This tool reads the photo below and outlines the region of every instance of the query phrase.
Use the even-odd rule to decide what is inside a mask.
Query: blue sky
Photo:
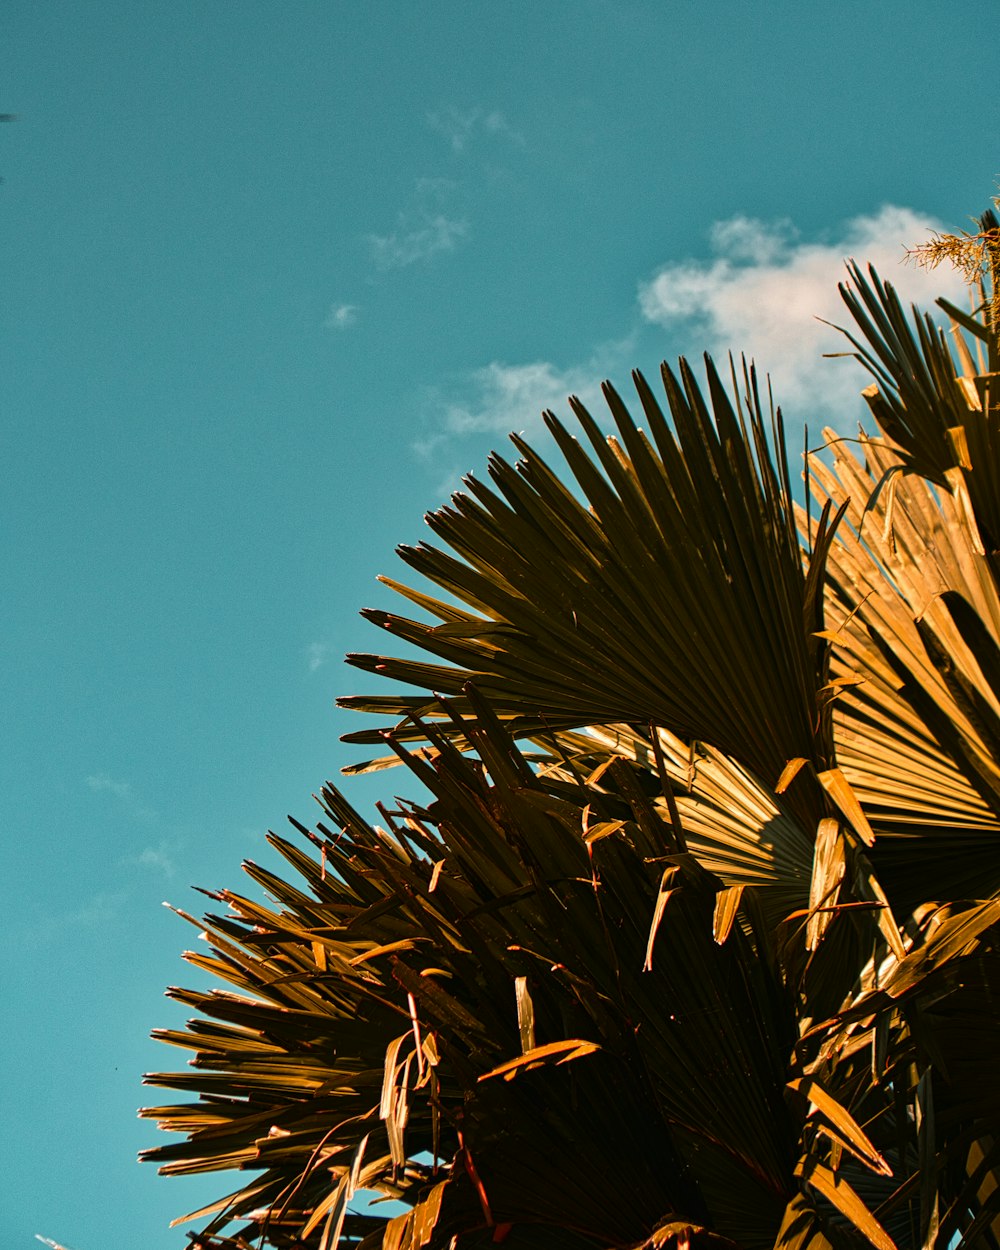
[[[422,517],[513,428],[537,432],[539,409],[667,356],[751,347],[794,424],[853,426],[864,378],[849,362],[818,359],[839,344],[812,316],[838,316],[834,289],[844,255],[878,259],[883,272],[926,299],[956,283],[898,266],[903,245],[985,209],[999,173],[993,59],[940,31],[940,7],[923,0],[806,4],[614,0],[383,3],[7,0],[0,64],[0,109],[19,116],[0,130],[2,220],[3,694],[8,731],[0,792],[0,877],[6,885],[1,973],[5,1003],[2,1245],[27,1250],[39,1233],[73,1250],[179,1250],[186,1238],[167,1222],[221,1191],[224,1181],[163,1180],[133,1159],[157,1134],[133,1112],[159,1097],[138,1076],[184,1059],[147,1039],[150,1028],[180,1021],[162,988],[194,979],[179,959],[194,933],[159,904],[198,908],[189,886],[239,885],[242,858],[268,858],[262,835],[292,813],[311,820],[311,792],[360,754],[337,739],[353,725],[332,699],[373,686],[339,659],[382,643],[357,610],[387,600],[374,575],[398,571],[393,545],[422,537]],[[360,807],[393,793],[392,775],[348,783]]]

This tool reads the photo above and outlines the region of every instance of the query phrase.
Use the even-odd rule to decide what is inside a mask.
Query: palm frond
[[[862,339],[843,329],[857,358],[876,380],[863,394],[881,431],[891,441],[906,469],[951,492],[964,510],[979,550],[994,554],[1000,547],[1000,484],[996,470],[1000,448],[1000,415],[997,408],[997,329],[985,291],[976,317],[947,305],[961,362],[956,362],[944,331],[927,315],[914,310],[909,320],[894,289],[869,268],[868,278],[856,264],[850,264],[851,283],[839,287],[844,300],[855,321]],[[977,373],[963,331],[987,344],[988,362]],[[985,217],[990,233],[998,228],[995,215]]]
[[[1000,636],[1000,602],[986,556],[978,553],[953,496],[912,475],[897,480],[893,495],[868,502],[896,460],[893,450],[874,440],[861,438],[866,465],[830,432],[833,466],[816,461],[810,465],[811,483],[820,498],[847,509],[828,559],[827,614],[834,642],[831,672],[842,682],[834,708],[837,756],[867,811],[878,836],[871,855],[885,887],[906,913],[926,900],[929,878],[944,900],[989,895],[1000,888],[999,688],[995,687],[997,641]]]
[[[827,646],[822,637],[822,570],[836,520],[824,518],[817,529],[809,572],[803,569],[779,422],[775,431],[775,465],[752,371],[746,371],[744,399],[730,398],[708,360],[709,406],[684,360],[678,378],[664,366],[664,383],[675,435],[641,375],[634,378],[650,433],[641,432],[610,385],[604,391],[621,440],[605,437],[583,405],[572,403],[590,454],[551,413],[546,422],[590,507],[580,502],[532,448],[514,438],[522,458],[515,467],[494,455],[490,468],[495,490],[470,479],[451,505],[427,517],[432,529],[456,554],[425,544],[399,553],[416,571],[475,611],[457,611],[418,593],[403,591],[444,623],[433,625],[379,611],[366,614],[381,627],[446,663],[352,655],[351,663],[399,681],[458,698],[469,679],[519,735],[613,723],[661,726],[685,740],[705,741],[736,760],[767,785],[775,782],[789,760],[801,756],[818,772],[832,765],[832,737],[823,697]],[[344,699],[342,705],[421,715],[428,699]],[[814,826],[824,806],[818,786],[799,785],[788,801],[802,806],[804,824]]]
[[[908,318],[890,286],[854,267],[845,297],[858,325],[853,348],[877,381],[866,393],[882,437],[829,441],[829,457],[807,456],[807,483],[822,506],[818,526],[793,501],[779,413],[765,420],[752,367],[727,391],[709,360],[704,391],[687,364],[663,372],[667,414],[636,373],[644,429],[606,385],[613,437],[574,399],[578,436],[549,413],[546,425],[575,482],[570,487],[520,438],[517,465],[492,457],[489,486],[474,480],[428,520],[438,542],[401,551],[430,590],[389,583],[418,615],[367,614],[417,657],[352,656],[355,665],[416,689],[343,700],[383,722],[354,735],[423,786],[425,800],[378,807],[384,825],[369,824],[334,786],[322,789],[323,821],[271,842],[287,869],[244,866],[266,903],[230,889],[208,894],[216,911],[196,923],[209,945],[185,958],[228,988],[169,991],[194,1017],[156,1036],[191,1055],[187,1068],[146,1077],[178,1099],[142,1111],[177,1137],[144,1153],[168,1174],[235,1171],[243,1184],[195,1214],[201,1250],[339,1250],[470,1250],[500,1244],[517,1250],[1000,1250],[1000,1084],[995,1057],[1000,968],[1000,501],[996,320],[988,303],[967,314],[951,306],[953,343],[916,311]],[[352,1197],[365,1189],[403,1204],[402,1214],[354,1213]]]

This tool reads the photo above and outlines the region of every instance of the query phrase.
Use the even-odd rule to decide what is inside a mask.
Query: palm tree
[[[902,308],[891,286],[854,266],[842,293],[854,321],[850,348],[874,379],[865,392],[878,434],[827,440],[805,459],[809,503],[795,502],[780,414],[764,410],[754,369],[662,369],[664,401],[635,373],[641,426],[610,384],[603,391],[617,433],[609,437],[575,399],[576,434],[549,412],[545,424],[574,481],[571,487],[519,437],[516,463],[492,456],[489,485],[473,479],[428,521],[437,542],[399,551],[427,589],[389,582],[419,615],[366,614],[423,659],[353,654],[349,662],[414,690],[343,700],[386,725],[349,736],[384,752],[364,768],[401,764],[427,796],[380,807],[381,825],[368,824],[334,786],[322,789],[323,822],[271,842],[289,864],[291,881],[247,863],[268,904],[228,890],[209,895],[221,909],[201,922],[212,952],[185,957],[232,988],[169,991],[196,1013],[187,1028],[156,1035],[195,1053],[186,1072],[150,1074],[146,1081],[196,1099],[142,1111],[184,1138],[145,1152],[166,1174],[238,1169],[241,1187],[201,1212],[200,1247],[459,1247],[771,1250],[996,1248],[1000,1242],[1000,424],[997,404],[1000,229],[992,212],[981,219],[978,306],[971,314],[941,300],[953,334]],[[401,1214],[354,1213],[348,1203],[359,1189],[402,1201]]]

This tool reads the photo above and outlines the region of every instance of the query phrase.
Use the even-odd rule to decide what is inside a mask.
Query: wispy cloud
[[[484,135],[500,138],[518,147],[524,147],[526,142],[524,136],[512,126],[501,111],[475,108],[465,111],[452,107],[428,113],[427,121],[431,129],[443,136],[456,154],[463,154],[478,135]]]
[[[548,360],[516,365],[495,361],[470,373],[455,386],[459,393],[446,400],[438,394],[431,403],[438,413],[438,430],[427,438],[413,444],[419,455],[429,455],[446,437],[483,433],[505,434],[536,429],[541,425],[541,413],[547,409],[565,411],[567,395],[576,394],[587,404],[600,395],[595,371],[585,366],[561,368]]]
[[[343,330],[351,327],[357,323],[359,309],[357,305],[346,303],[332,304],[323,323],[325,329]]]
[[[105,772],[86,776],[85,783],[93,792],[108,791],[120,799],[124,800],[132,798],[132,788],[130,783],[124,780],[115,779]]]
[[[515,432],[532,437],[542,428],[542,413],[550,409],[563,419],[570,416],[567,397],[574,394],[597,416],[604,405],[600,392],[600,380],[618,371],[628,359],[634,342],[631,337],[599,347],[585,363],[563,367],[546,360],[511,365],[497,360],[452,381],[451,387],[427,392],[424,406],[428,416],[428,432],[412,444],[414,452],[439,473],[434,493],[442,498],[457,490],[468,463],[448,450],[464,437],[487,434],[501,438]]]
[[[442,213],[431,214],[422,211],[414,213],[404,212],[399,213],[397,228],[386,235],[370,234],[368,238],[373,261],[379,270],[384,271],[407,267],[415,263],[426,260],[439,253],[453,251],[458,243],[468,237],[469,225],[465,219],[448,217]]]
[[[853,218],[826,241],[804,241],[790,221],[765,222],[742,216],[716,223],[710,234],[711,259],[670,262],[638,286],[642,316],[683,336],[685,348],[723,356],[731,350],[756,358],[759,370],[772,372],[776,398],[791,418],[815,424],[830,422],[848,430],[865,409],[858,396],[867,379],[852,361],[823,359],[823,353],[850,350],[845,338],[816,318],[846,326],[851,320],[836,287],[845,277],[844,258],[853,257],[863,264],[873,263],[883,279],[891,281],[905,303],[918,301],[928,312],[939,294],[963,301],[961,278],[943,268],[931,274],[903,261],[904,249],[944,227],[929,217],[906,208],[886,206],[874,214]]]
[[[131,862],[157,871],[168,877],[172,877],[176,870],[168,845],[162,841],[157,848],[149,847],[142,850]]]
[[[470,228],[467,219],[455,213],[454,204],[460,193],[460,186],[451,179],[423,177],[415,181],[412,203],[397,213],[396,228],[385,234],[371,233],[366,237],[374,265],[381,271],[403,268],[427,260],[440,253],[452,251],[469,236]]]
[[[517,146],[522,147],[526,145],[526,140],[523,134],[513,127],[502,112],[495,110],[486,114],[483,119],[483,128],[487,133],[501,137]]]
[[[306,649],[306,656],[309,672],[315,672],[327,662],[331,649],[329,644],[322,642],[311,642]]]
[[[156,811],[144,804],[136,794],[131,783],[125,779],[117,778],[105,772],[101,772],[86,776],[83,781],[89,789],[96,793],[108,793],[114,796],[126,809],[132,817],[146,821],[155,819],[157,815]]]

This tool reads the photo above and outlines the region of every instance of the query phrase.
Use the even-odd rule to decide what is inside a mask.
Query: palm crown
[[[171,989],[197,1018],[158,1037],[195,1052],[186,1073],[151,1073],[147,1082],[197,1098],[142,1111],[184,1138],[145,1152],[168,1174],[239,1168],[243,1185],[203,1212],[202,1247],[465,1247],[654,1248],[995,1247],[1000,1239],[1000,943],[1000,419],[997,408],[999,231],[991,212],[982,218],[979,305],[971,314],[942,301],[954,336],[901,306],[891,286],[855,267],[842,293],[854,320],[852,350],[875,378],[865,392],[879,434],[848,441],[828,431],[826,451],[806,457],[807,505],[794,500],[780,415],[764,411],[754,370],[663,369],[663,396],[634,374],[641,423],[607,384],[612,436],[575,400],[576,434],[549,413],[545,423],[575,482],[568,487],[535,450],[516,437],[517,463],[491,457],[489,486],[473,479],[428,521],[437,542],[399,551],[433,592],[390,582],[419,616],[369,612],[370,620],[429,658],[351,655],[350,662],[415,691],[343,700],[387,725],[349,736],[383,751],[367,768],[401,762],[427,793],[366,822],[334,786],[323,788],[324,821],[291,840],[271,836],[295,883],[251,863],[245,869],[271,902],[219,891],[223,912],[203,921],[213,953],[185,956],[232,987],[210,993]],[[401,1215],[355,1214],[347,1204],[361,1188],[403,1201]]]

